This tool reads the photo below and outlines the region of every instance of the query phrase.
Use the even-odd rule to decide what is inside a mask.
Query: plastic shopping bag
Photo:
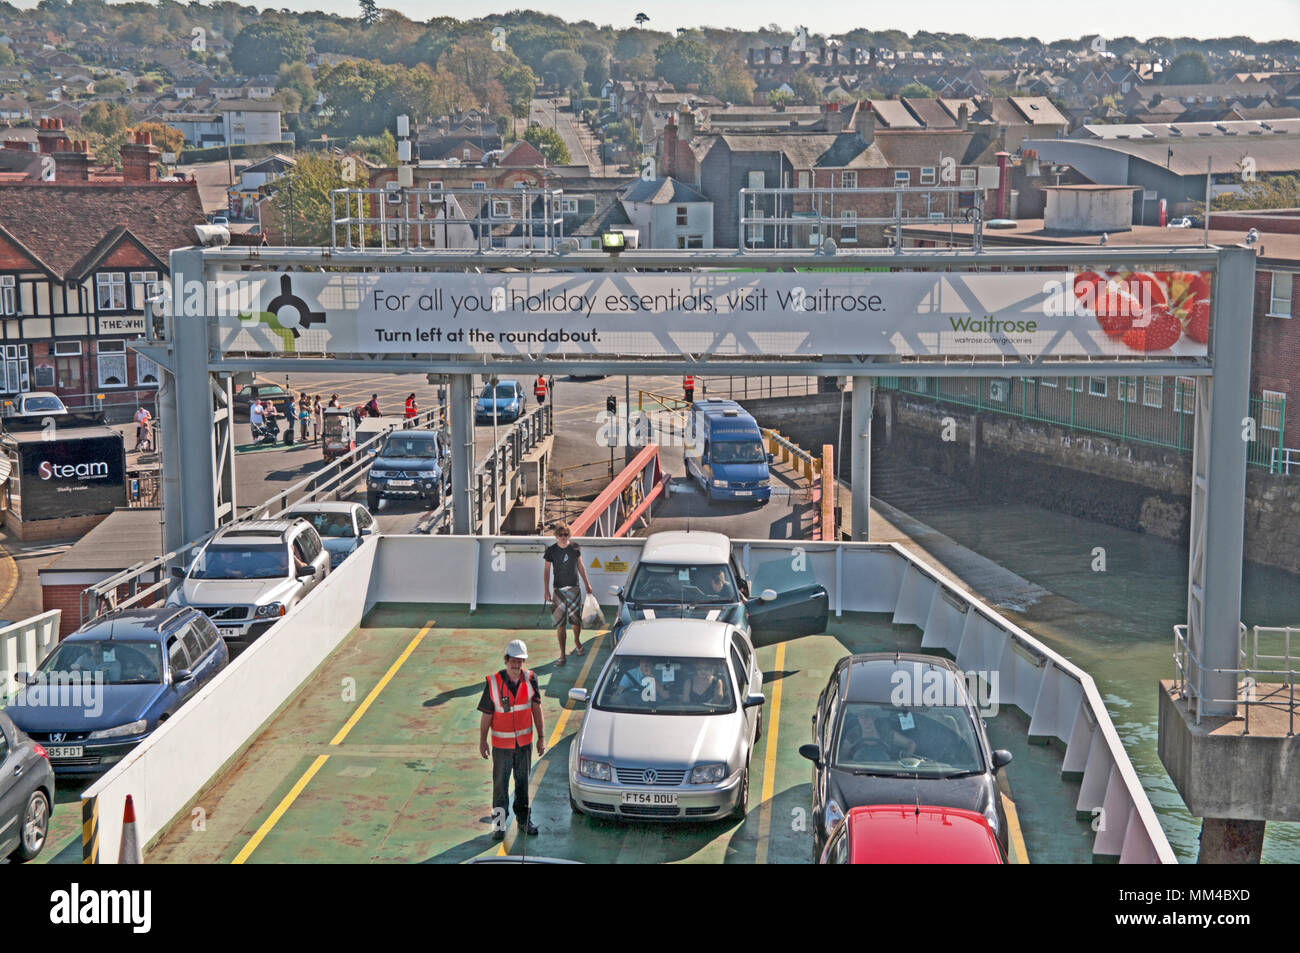
[[[603,612],[598,602],[593,594],[587,593],[583,608],[582,621],[584,628],[593,629],[604,625]]]

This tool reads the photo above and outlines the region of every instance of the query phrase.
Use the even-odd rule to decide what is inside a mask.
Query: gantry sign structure
[[[852,539],[865,540],[869,510],[872,377],[1183,375],[1196,378],[1188,618],[1190,643],[1204,666],[1202,712],[1234,697],[1241,596],[1247,417],[1255,254],[1245,247],[1072,248],[871,252],[585,251],[348,250],[305,248],[192,248],[172,252],[170,285],[148,338],[136,347],[166,372],[160,393],[166,542],[169,552],[235,517],[231,381],[235,373],[423,373],[449,377],[453,454],[452,532],[470,532],[472,419],[468,411],[474,374],[646,374],[851,376]]]

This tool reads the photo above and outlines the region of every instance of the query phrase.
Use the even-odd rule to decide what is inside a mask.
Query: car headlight
[[[102,739],[131,736],[145,733],[148,723],[146,719],[141,719],[115,728],[93,731],[88,736],[88,740]]]
[[[996,809],[991,801],[982,812],[990,827],[996,835],[1000,835],[999,822]]]
[[[828,833],[834,830],[835,826],[843,819],[844,815],[842,810],[835,800],[829,800],[825,808],[824,815],[825,828]]]
[[[722,763],[713,763],[694,766],[690,772],[688,784],[709,784],[721,782],[727,775],[727,765]]]
[[[714,479],[713,484],[714,487],[723,488],[728,488],[728,482],[724,480]]]
[[[273,602],[262,606],[258,606],[255,611],[255,616],[264,618],[271,616],[281,616],[285,614],[285,608],[282,602]]]
[[[378,480],[385,479],[389,476],[386,471],[372,469],[369,472],[369,477]]]
[[[612,777],[610,764],[587,759],[580,757],[578,767],[579,775],[593,780],[604,781],[610,781]]]

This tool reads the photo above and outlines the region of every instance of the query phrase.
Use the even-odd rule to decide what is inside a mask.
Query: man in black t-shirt
[[[556,542],[546,549],[544,555],[544,604],[551,606],[553,619],[557,626],[556,632],[560,655],[557,665],[566,665],[566,621],[574,627],[575,655],[584,655],[585,651],[580,642],[582,609],[585,596],[578,584],[579,574],[588,594],[592,590],[582,560],[579,546],[571,540],[570,527],[562,522],[555,526]],[[551,581],[552,567],[554,567],[554,590]]]

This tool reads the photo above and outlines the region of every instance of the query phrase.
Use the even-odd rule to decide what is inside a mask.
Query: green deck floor
[[[460,862],[502,851],[490,838],[490,771],[477,752],[479,698],[485,674],[498,668],[504,646],[512,637],[526,639],[543,693],[547,737],[555,746],[533,764],[533,816],[543,833],[526,841],[530,854],[590,862],[807,863],[813,858],[809,828],[811,767],[796,751],[809,738],[812,709],[834,661],[848,652],[919,648],[919,632],[911,627],[893,627],[885,616],[855,615],[832,621],[830,633],[759,650],[768,696],[763,737],[753,758],[750,811],[744,822],[666,825],[598,820],[570,812],[566,775],[569,744],[583,717],[582,707],[569,708],[568,688],[592,685],[609,651],[604,637],[585,658],[571,655],[567,667],[554,666],[556,646],[537,609],[482,607],[470,616],[462,605],[386,605],[377,607],[227,770],[198,797],[197,811],[183,814],[148,852],[148,862],[232,862],[243,852],[247,862]],[[1005,712],[988,724],[992,742],[1016,755],[1006,775],[1021,823],[1029,862],[1090,862],[1090,825],[1074,817],[1078,785],[1059,779],[1060,750],[1026,744],[1024,718]],[[504,848],[517,855],[525,847],[512,825]],[[390,677],[359,718],[356,713],[388,673]],[[772,718],[780,685],[780,717]]]

